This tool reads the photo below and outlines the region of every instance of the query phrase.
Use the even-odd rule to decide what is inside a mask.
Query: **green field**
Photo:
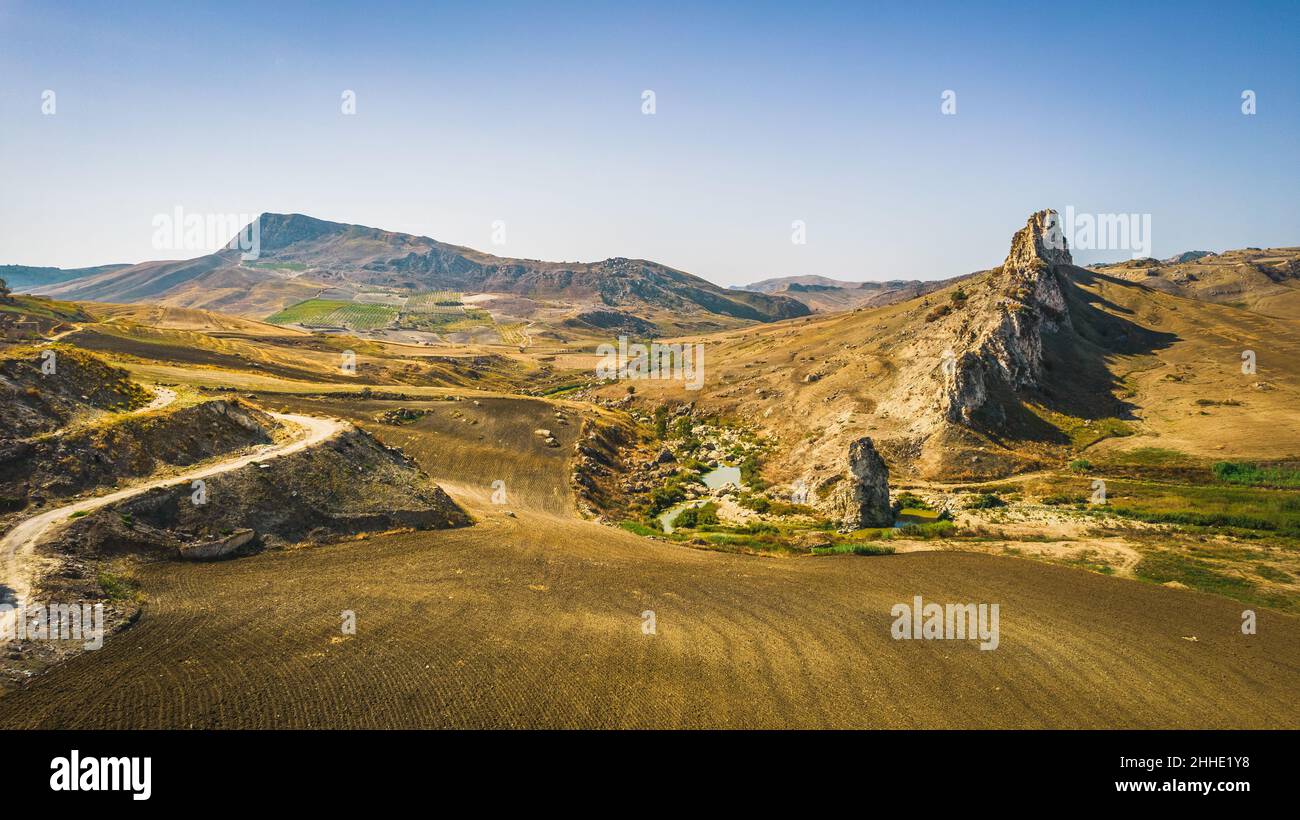
[[[461,292],[446,290],[441,290],[411,295],[406,301],[405,312],[413,314],[459,314],[465,311]]]
[[[343,327],[355,330],[366,330],[386,327],[396,321],[398,310],[390,306],[337,300],[309,299],[291,306],[267,318],[267,322],[275,324],[297,324],[307,327]]]

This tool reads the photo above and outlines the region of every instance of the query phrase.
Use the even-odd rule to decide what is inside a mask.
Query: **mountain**
[[[65,282],[127,267],[126,263],[85,268],[65,269],[54,267],[40,267],[17,265],[0,265],[0,279],[4,280],[14,292],[25,292],[30,289],[59,284]]]
[[[1181,296],[1243,308],[1275,317],[1294,317],[1300,314],[1300,246],[1267,249],[1253,248],[1226,251],[1219,254],[1202,251],[1187,252],[1165,260],[1146,258],[1115,263],[1092,265],[1091,269],[1154,289]]]
[[[698,277],[654,262],[619,257],[584,264],[505,258],[419,236],[321,220],[298,214],[262,214],[257,223],[261,251],[258,260],[246,263],[232,244],[227,249],[190,260],[147,262],[39,289],[42,293],[63,299],[129,303],[146,301],[223,311],[258,318],[329,288],[346,293],[379,288],[408,292],[448,290],[470,293],[500,293],[568,303],[578,307],[633,308],[638,313],[765,322],[806,315],[810,310],[797,300],[781,296],[726,290]]]
[[[917,280],[899,280],[854,282],[813,275],[770,278],[736,288],[738,290],[788,297],[804,304],[812,311],[822,313],[856,309],[862,307],[878,307],[918,297],[940,288],[954,280],[927,281]]]

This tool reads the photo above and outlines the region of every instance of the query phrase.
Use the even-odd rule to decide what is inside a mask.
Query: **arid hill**
[[[412,292],[446,290],[474,293],[491,292],[559,300],[577,305],[625,306],[673,313],[723,317],[733,320],[764,322],[808,314],[808,309],[798,301],[784,297],[724,289],[698,277],[651,261],[619,258],[587,263],[564,263],[499,257],[429,238],[322,220],[298,214],[263,214],[257,222],[261,256],[255,261],[242,261],[240,251],[232,248],[189,260],[147,262],[37,289],[40,293],[66,299],[107,302],[155,302],[168,305],[206,308],[259,319],[289,304],[313,296],[325,288],[389,288]]]
[[[131,553],[160,558],[221,558],[287,544],[330,541],[399,528],[440,529],[470,525],[471,519],[412,462],[398,450],[384,446],[364,431],[349,427],[318,446],[278,459],[249,465],[206,479],[208,504],[194,505],[188,485],[158,488],[100,509],[70,524],[47,549],[83,558]]]
[[[148,392],[130,380],[126,371],[112,366],[97,357],[69,345],[17,346],[0,352],[0,441],[18,439],[53,431],[77,420],[109,412],[133,409],[148,402]]]
[[[1090,266],[1093,270],[1168,293],[1248,309],[1271,316],[1292,319],[1300,315],[1300,247],[1263,249],[1255,248],[1226,251],[1220,254],[1205,252],[1188,252],[1163,261],[1150,258]]]
[[[1226,449],[1236,457],[1274,459],[1300,455],[1300,433],[1288,415],[1300,393],[1300,330],[1295,323],[1228,306],[1187,299],[1074,265],[1064,242],[1054,235],[1055,212],[1041,211],[1016,234],[1005,262],[1000,267],[900,304],[719,334],[707,344],[705,389],[693,393],[675,380],[639,380],[634,398],[627,399],[623,382],[604,387],[605,394],[649,408],[662,401],[694,402],[698,410],[758,426],[774,443],[763,470],[768,480],[790,489],[802,481],[817,503],[851,467],[847,460],[850,443],[870,436],[895,476],[956,480],[988,478],[1062,465],[1086,452],[1102,454],[1140,447],[1163,447],[1209,459]],[[1258,372],[1243,373],[1243,350],[1257,355]]]

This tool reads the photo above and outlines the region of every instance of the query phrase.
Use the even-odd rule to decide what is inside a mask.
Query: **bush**
[[[694,528],[704,525],[715,525],[719,523],[716,503],[709,502],[698,506],[682,510],[673,521],[673,528]]]
[[[968,509],[992,509],[1006,506],[1006,502],[995,494],[986,492],[977,495],[969,501],[966,505]]]
[[[771,507],[771,502],[767,497],[747,493],[743,493],[737,499],[739,504],[746,508],[762,514],[768,512]]]
[[[1088,459],[1079,459],[1070,462],[1069,469],[1076,472],[1085,472],[1092,469],[1093,465]]]
[[[926,510],[930,509],[929,505],[920,497],[908,491],[904,491],[899,493],[895,496],[895,500],[900,509],[913,509]]]
[[[935,321],[952,312],[952,307],[948,304],[942,304],[935,308],[925,316],[925,322],[929,323]]]

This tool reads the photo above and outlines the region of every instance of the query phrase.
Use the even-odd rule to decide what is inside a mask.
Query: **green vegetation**
[[[932,540],[953,537],[957,531],[955,525],[950,521],[936,521],[932,523],[908,523],[891,532],[887,532],[885,537],[898,538],[908,540]]]
[[[761,464],[757,454],[751,453],[742,460],[739,466],[742,483],[755,490],[764,490],[768,484],[760,476]]]
[[[1205,528],[1224,528],[1271,533],[1286,537],[1300,537],[1300,492],[1249,487],[1231,487],[1219,485],[1190,485],[1116,480],[1107,482],[1108,504],[1098,509],[1111,514],[1146,522]]]
[[[1077,449],[1082,449],[1106,438],[1131,436],[1134,432],[1133,426],[1119,419],[1110,417],[1094,419],[1088,419],[1067,415],[1036,404],[1030,404],[1026,407],[1040,418],[1055,427],[1069,439],[1071,445]]]
[[[136,599],[139,594],[135,583],[125,576],[107,571],[98,571],[97,576],[97,581],[101,589],[110,600],[117,601],[126,601]]]
[[[1093,465],[1088,459],[1077,459],[1069,463],[1069,469],[1075,472],[1086,472],[1092,469]]]
[[[649,526],[641,522],[629,519],[621,522],[620,525],[623,529],[643,537],[660,536],[664,534],[660,529]]]
[[[895,495],[894,500],[899,507],[914,510],[927,510],[931,508],[925,500],[909,491],[902,491]]]
[[[888,555],[896,552],[892,546],[870,543],[847,543],[824,547],[815,547],[810,551],[814,555],[850,554],[857,555]]]
[[[1150,447],[1143,447],[1122,452],[1115,455],[1114,460],[1118,463],[1135,466],[1157,467],[1184,466],[1191,462],[1190,456],[1179,451],[1166,448]]]
[[[391,325],[397,317],[397,310],[391,306],[338,300],[310,299],[291,306],[267,318],[269,324],[296,324],[306,327],[342,327],[354,330],[369,330]]]
[[[696,507],[692,507],[682,510],[673,521],[673,529],[684,528],[694,528],[704,525],[716,525],[720,522],[717,513],[717,505],[713,502],[708,502]]]
[[[986,492],[977,494],[967,502],[966,507],[969,509],[991,509],[1006,506],[1006,502],[997,495],[993,493]]]
[[[1198,558],[1170,551],[1157,551],[1145,554],[1134,570],[1138,578],[1155,583],[1175,582],[1191,588],[1214,593],[1245,601],[1255,599],[1255,584],[1246,578],[1222,572],[1214,563]]]
[[[286,270],[300,272],[307,270],[308,266],[304,263],[290,262],[262,261],[254,262],[246,266],[260,269],[279,270]]]
[[[1213,465],[1213,473],[1218,480],[1227,483],[1246,486],[1300,487],[1300,469],[1281,467],[1264,467],[1251,463],[1227,462],[1219,462]]]

